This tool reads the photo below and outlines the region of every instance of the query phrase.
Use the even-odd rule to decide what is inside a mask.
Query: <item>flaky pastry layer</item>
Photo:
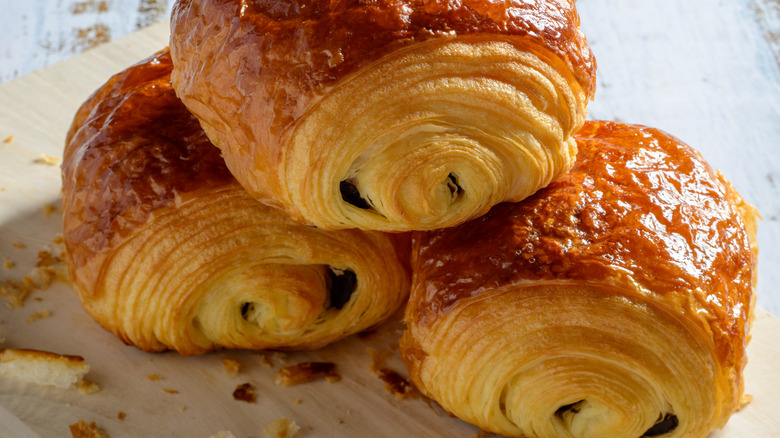
[[[329,232],[299,224],[281,212],[255,201],[233,178],[198,123],[177,98],[170,84],[171,60],[166,50],[114,76],[80,107],[69,133],[63,165],[64,234],[71,278],[85,309],[102,325],[128,343],[149,351],[172,349],[188,355],[220,348],[265,349],[313,349],[373,326],[392,314],[404,301],[408,292],[408,275],[401,236],[351,230]]]
[[[719,173],[714,172],[696,151],[663,132],[646,127],[608,122],[588,122],[577,135],[579,159],[570,173],[521,203],[501,203],[483,217],[450,229],[415,233],[413,248],[413,286],[405,317],[407,328],[400,346],[414,384],[452,413],[487,430],[511,436],[538,437],[703,437],[723,426],[740,403],[756,276],[755,212]]]
[[[573,163],[577,148],[571,136],[582,125],[594,87],[595,63],[582,34],[578,31],[579,20],[572,2],[446,2],[390,1],[380,7],[354,1],[334,2],[305,1],[282,6],[273,2],[179,1],[173,11],[171,49],[174,61],[173,83],[179,97],[200,120],[209,137],[221,148],[229,169],[255,198],[283,209],[297,220],[327,229],[356,228],[391,231],[424,230],[450,226],[481,215],[498,202],[521,200],[566,172]]]

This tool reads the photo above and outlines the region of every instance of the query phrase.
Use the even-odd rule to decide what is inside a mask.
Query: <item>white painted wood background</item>
[[[173,0],[30,0],[16,1],[4,0],[0,17],[0,83],[7,81],[68,58],[82,51],[141,29],[168,17]]]

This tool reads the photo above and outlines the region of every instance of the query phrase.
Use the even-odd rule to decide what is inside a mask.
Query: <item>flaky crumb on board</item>
[[[14,248],[19,249],[26,249],[27,247],[24,243],[20,242],[13,242],[12,245]]]
[[[385,389],[396,397],[397,400],[412,398],[416,398],[420,396],[419,390],[407,379],[397,372],[383,365],[390,353],[367,348],[367,350],[371,358],[371,364],[370,368],[385,384]]]
[[[76,387],[83,381],[84,377],[89,371],[90,367],[81,356],[69,355],[63,355],[47,351],[27,349],[0,349],[0,375],[44,386],[52,386],[65,389]]]
[[[97,426],[95,422],[86,423],[84,420],[79,420],[78,422],[70,425],[69,427],[71,432],[72,438],[106,438],[109,436]]]
[[[240,363],[235,360],[229,359],[222,359],[222,363],[227,375],[231,378],[236,376],[240,370]]]
[[[161,375],[157,374],[149,374],[146,376],[147,380],[154,381],[158,380],[162,380],[163,378]]]
[[[256,403],[256,396],[254,390],[254,386],[250,383],[244,383],[237,386],[233,393],[233,398],[236,400],[243,401],[249,403]]]
[[[7,143],[5,144],[11,143],[14,139],[15,138],[14,135],[8,135],[3,141],[3,143]]]
[[[126,417],[126,413],[124,411],[121,411],[117,413],[117,419],[123,422]]]
[[[18,307],[23,307],[25,301],[32,292],[38,290],[45,290],[56,280],[67,282],[68,278],[67,270],[64,258],[63,251],[59,255],[55,255],[50,251],[44,250],[38,252],[38,258],[35,266],[28,274],[23,276],[21,280],[9,279],[0,284],[0,296],[7,299],[7,306],[11,308]]]
[[[79,393],[87,395],[95,393],[100,391],[100,387],[97,383],[84,379],[78,382],[77,386]]]
[[[41,153],[39,158],[35,159],[34,162],[38,164],[43,164],[52,166],[56,166],[60,164],[60,158],[50,156],[44,153]]]
[[[304,362],[296,365],[286,367],[279,370],[276,383],[285,386],[292,386],[312,381],[319,378],[323,378],[332,383],[337,381],[341,378],[336,369],[336,365],[331,362]]]
[[[740,404],[739,402],[738,410],[740,410],[744,408],[748,405],[753,401],[753,395],[749,394],[743,394],[740,399]]]
[[[45,216],[48,217],[52,215],[57,210],[56,206],[49,204],[42,206],[42,210]]]
[[[42,319],[47,318],[51,316],[51,312],[46,308],[43,309],[30,315],[26,320],[27,323],[31,323],[40,319]]]
[[[215,434],[214,434],[208,437],[211,438],[236,438],[234,434],[232,432],[228,431],[220,431]]]
[[[293,421],[283,417],[279,417],[274,422],[263,427],[263,432],[266,438],[292,438],[300,431],[300,427]]]

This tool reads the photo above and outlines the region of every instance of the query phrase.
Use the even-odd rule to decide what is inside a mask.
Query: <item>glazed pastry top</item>
[[[145,222],[155,209],[180,200],[183,195],[204,188],[235,183],[225,166],[218,149],[211,144],[195,118],[177,98],[170,83],[171,60],[167,51],[163,51],[112,78],[89,98],[78,111],[67,137],[62,169],[63,175],[64,215],[78,215],[65,222],[75,228],[67,231],[69,256],[83,261],[114,246],[134,229],[131,225]]]
[[[657,296],[666,303],[700,319],[712,330],[721,357],[728,357],[732,344],[746,341],[756,259],[753,212],[730,185],[704,162],[698,152],[656,129],[605,122],[588,122],[578,135],[579,159],[570,173],[520,204],[499,204],[486,215],[455,228],[415,234],[413,256],[417,277],[425,281],[415,289],[421,294],[413,314],[419,324],[428,325],[462,299],[511,284],[536,281],[573,282],[632,290],[636,293]]]
[[[512,40],[531,51],[537,51],[536,46],[556,55],[570,65],[586,95],[592,97],[595,86],[595,61],[584,36],[579,30],[579,17],[571,0],[541,1],[458,1],[384,0],[379,2],[298,0],[283,2],[271,0],[216,0],[196,2],[191,0],[177,2],[172,19],[172,47],[181,51],[199,46],[198,52],[229,58],[231,66],[247,75],[247,80],[233,84],[245,95],[252,93],[258,79],[272,100],[276,119],[271,126],[272,133],[302,115],[311,100],[341,79],[394,50],[425,40],[479,34],[491,39],[497,36],[521,36],[526,42]],[[177,29],[197,28],[205,17],[214,24],[192,34]],[[224,32],[232,34],[225,44],[223,37],[213,38]],[[199,71],[181,71],[182,76],[204,73]],[[257,56],[243,56],[242,46]],[[211,62],[204,58],[207,73]]]

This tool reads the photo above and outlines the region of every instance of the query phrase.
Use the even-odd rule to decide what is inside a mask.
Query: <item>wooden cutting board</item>
[[[20,309],[0,306],[0,345],[10,348],[32,348],[83,356],[92,367],[88,378],[98,383],[102,390],[89,396],[74,390],[44,388],[0,378],[0,437],[68,437],[68,425],[81,420],[94,421],[112,437],[207,437],[225,429],[240,437],[262,437],[262,427],[282,416],[293,420],[303,428],[300,437],[472,437],[481,431],[441,411],[436,404],[420,398],[398,400],[371,368],[374,351],[389,353],[384,366],[405,375],[397,350],[401,326],[394,320],[366,338],[355,336],[317,352],[281,354],[250,352],[223,352],[187,358],[172,353],[148,354],[124,345],[112,335],[102,330],[81,308],[69,285],[56,283],[48,289],[35,292]],[[64,136],[77,107],[111,75],[166,45],[167,24],[160,24],[62,63],[0,86],[0,257],[15,263],[13,268],[0,267],[0,282],[22,276],[32,269],[40,250],[49,249],[60,230],[59,168],[46,157],[61,157]],[[759,309],[749,350],[750,363],[746,371],[747,391],[754,401],[732,418],[724,430],[714,433],[714,437],[771,437],[780,435],[780,372],[780,320]],[[336,362],[342,380],[336,382],[318,381],[294,387],[279,386],[274,381],[280,367],[311,360]],[[256,389],[256,403],[233,400],[232,391],[242,383],[251,383]],[[232,377],[223,366],[223,358],[238,361],[240,371]],[[47,308],[52,316],[34,321],[32,317]]]

